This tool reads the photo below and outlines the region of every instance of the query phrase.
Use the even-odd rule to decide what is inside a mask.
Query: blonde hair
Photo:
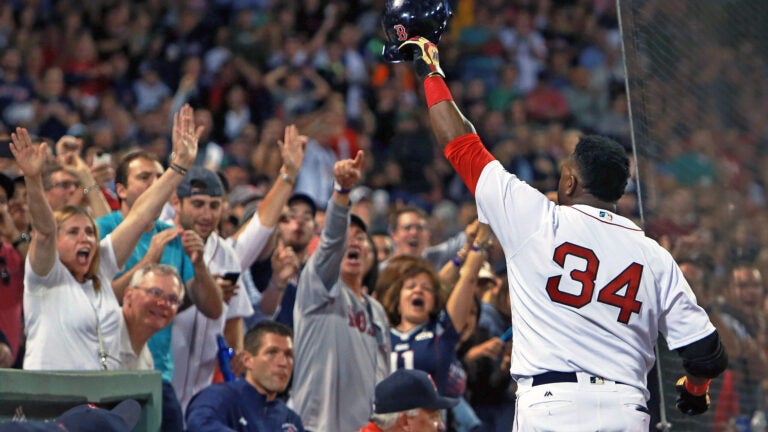
[[[57,229],[58,230],[64,222],[74,216],[82,215],[87,217],[94,231],[97,242],[94,253],[94,257],[85,275],[85,280],[92,280],[94,290],[98,291],[101,287],[101,283],[98,277],[98,271],[100,263],[100,250],[98,240],[100,238],[97,224],[87,208],[77,206],[67,205],[53,212],[56,223]]]

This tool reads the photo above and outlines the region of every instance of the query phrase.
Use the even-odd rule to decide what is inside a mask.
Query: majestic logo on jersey
[[[415,341],[417,341],[426,340],[434,338],[434,333],[430,331],[424,331],[415,336]]]
[[[551,391],[547,390],[544,395],[544,397],[553,397],[553,393]]]

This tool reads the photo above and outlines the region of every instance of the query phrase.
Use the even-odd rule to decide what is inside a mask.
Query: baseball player
[[[445,83],[435,42],[411,33],[404,27],[395,34],[403,40],[398,49],[412,57],[417,72],[423,80],[433,131],[446,156],[476,198],[480,223],[489,223],[501,243],[506,257],[513,310],[512,321],[515,329],[511,373],[518,383],[518,399],[514,430],[553,430],[648,431],[650,419],[646,403],[649,398],[645,377],[654,362],[654,347],[659,332],[681,357],[687,374],[678,381],[677,408],[688,414],[702,414],[709,405],[708,384],[726,368],[727,357],[718,334],[704,310],[697,305],[693,293],[670,254],[642,232],[633,222],[615,213],[615,203],[622,196],[630,173],[626,152],[617,142],[598,136],[583,137],[563,166],[557,192],[559,206],[509,172],[487,151],[471,123],[458,110]]]

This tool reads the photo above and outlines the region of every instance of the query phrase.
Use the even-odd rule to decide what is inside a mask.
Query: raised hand
[[[82,139],[80,139],[70,135],[63,135],[57,142],[55,146],[57,160],[60,164],[65,166],[73,164],[73,157],[78,157],[81,153],[83,145]]]
[[[488,224],[478,223],[477,231],[475,235],[474,244],[484,249],[486,249],[492,245],[493,239],[493,233]]]
[[[43,142],[39,145],[33,144],[26,128],[21,127],[17,127],[15,132],[11,134],[12,143],[10,150],[16,159],[17,163],[23,174],[27,177],[31,177],[41,174],[42,170],[47,158],[47,143]]]
[[[193,264],[202,261],[203,259],[204,242],[200,236],[193,230],[184,230],[181,234],[182,246],[185,252],[190,258]]]
[[[416,71],[420,78],[424,79],[431,76],[437,76],[446,77],[440,66],[439,61],[439,53],[436,45],[424,37],[414,37],[402,43],[398,48],[400,51],[412,49],[413,57],[413,61]]]
[[[272,280],[279,288],[284,288],[291,279],[299,273],[300,263],[292,247],[283,245],[282,241],[279,241],[271,259],[271,263],[273,271]]]
[[[146,260],[153,263],[159,263],[165,248],[167,244],[179,235],[183,230],[176,227],[172,227],[163,230],[155,234],[152,238],[147,252],[145,256]]]
[[[336,182],[340,185],[342,189],[348,190],[355,186],[360,180],[362,176],[362,171],[364,160],[364,152],[359,150],[354,159],[347,159],[336,162],[334,166],[334,175]]]
[[[212,275],[214,279],[217,283],[222,293],[223,301],[228,304],[232,298],[236,295],[239,289],[239,285],[234,282],[230,280],[224,279],[221,274]]]
[[[307,136],[300,135],[296,126],[292,124],[285,127],[284,140],[278,140],[283,166],[285,173],[294,178],[298,172],[302,164],[306,146],[308,140]]]
[[[195,160],[197,153],[199,140],[204,130],[204,126],[195,126],[194,117],[194,112],[190,105],[185,104],[180,111],[174,114],[173,122],[172,141],[173,148],[171,162],[184,169],[191,167]]]

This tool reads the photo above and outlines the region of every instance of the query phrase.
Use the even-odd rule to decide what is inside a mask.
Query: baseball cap
[[[12,422],[0,424],[0,432],[61,432],[65,431],[76,432],[131,432],[135,427],[141,416],[141,406],[136,400],[128,399],[121,402],[111,410],[103,409],[91,404],[79,405],[67,411],[51,422],[36,421],[32,422]]]
[[[357,215],[353,213],[350,213],[350,226],[354,225],[359,227],[362,231],[367,233],[367,226],[363,219],[361,218]]]
[[[185,198],[194,195],[206,195],[216,197],[224,196],[224,188],[219,177],[214,171],[198,166],[193,166],[189,168],[187,173],[177,188],[177,194],[179,198]]]
[[[448,409],[458,404],[458,399],[440,396],[436,386],[430,375],[423,371],[412,369],[399,369],[376,385],[375,392],[374,411],[378,414],[382,414],[400,412],[418,408],[433,410]]]
[[[358,203],[365,200],[372,201],[372,197],[373,191],[369,187],[365,186],[359,186],[352,189],[349,195],[350,201],[354,204]]]
[[[121,402],[110,410],[103,409],[90,404],[80,405],[73,408],[67,411],[57,418],[56,422],[62,425],[69,431],[88,432],[131,432],[139,421],[141,414],[141,406],[136,400],[128,399]]]
[[[317,207],[313,199],[309,195],[302,193],[296,193],[291,196],[287,202],[287,204],[289,207],[296,203],[303,203],[307,205],[310,209],[313,217],[316,216]]]
[[[230,192],[229,197],[229,203],[230,207],[234,207],[240,205],[246,205],[254,200],[258,200],[263,198],[263,196],[255,186],[249,185],[238,185]]]
[[[0,173],[0,186],[5,190],[7,198],[9,199],[13,197],[15,190],[15,182],[9,177],[4,174]]]

